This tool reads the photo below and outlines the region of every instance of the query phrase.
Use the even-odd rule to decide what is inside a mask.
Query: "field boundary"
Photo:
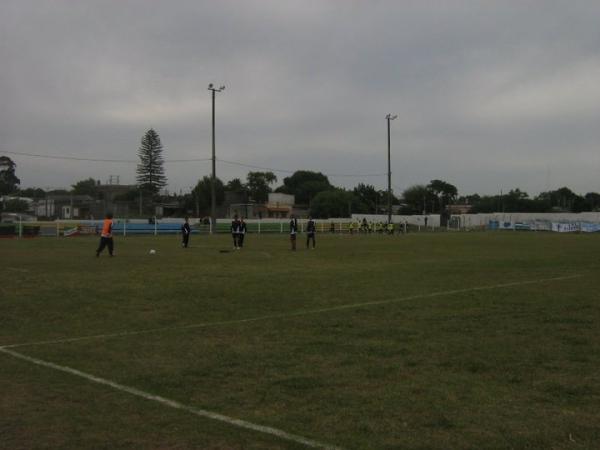
[[[159,403],[165,406],[184,411],[205,418],[221,422],[241,428],[274,436],[281,439],[303,445],[307,447],[328,450],[342,450],[341,447],[334,446],[310,439],[275,428],[269,426],[261,425],[227,416],[222,414],[186,405],[170,399],[143,391],[136,388],[123,385],[110,380],[92,375],[67,366],[60,365],[50,362],[35,358],[4,348],[0,348],[0,352],[30,363],[79,377],[98,384],[108,386],[116,390]]]
[[[136,330],[68,338],[12,344],[0,346],[0,352],[6,349],[31,346],[61,344],[88,340],[113,338],[180,330],[199,328],[205,328],[226,325],[242,324],[266,320],[281,319],[312,315],[350,309],[403,302],[418,299],[448,296],[463,293],[489,290],[567,280],[578,278],[584,276],[580,274],[572,274],[557,277],[518,281],[486,286],[480,286],[421,294],[417,294],[404,297],[340,305],[309,310],[303,310],[287,313],[283,313],[260,316],[251,318],[191,324],[140,330]]]

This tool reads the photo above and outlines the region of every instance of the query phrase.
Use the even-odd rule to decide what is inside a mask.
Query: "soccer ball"
[[[156,254],[156,250],[152,249],[148,252],[152,255]]]

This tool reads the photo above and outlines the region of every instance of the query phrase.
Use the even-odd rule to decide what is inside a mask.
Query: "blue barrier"
[[[113,234],[154,234],[155,232],[158,234],[177,234],[181,233],[181,228],[182,224],[176,223],[159,223],[155,224],[143,223],[135,223],[115,222],[113,225]],[[89,226],[95,226],[98,232],[101,230],[102,222],[94,221],[87,224]],[[191,232],[193,234],[197,234],[201,231],[192,227]]]

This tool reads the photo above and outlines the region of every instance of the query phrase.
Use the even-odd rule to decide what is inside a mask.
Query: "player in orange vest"
[[[99,246],[96,252],[96,256],[98,257],[105,247],[108,247],[109,256],[113,257],[113,249],[114,247],[112,234],[113,222],[113,216],[111,213],[107,213],[103,223],[100,242]]]

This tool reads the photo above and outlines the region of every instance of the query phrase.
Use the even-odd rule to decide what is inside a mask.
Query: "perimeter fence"
[[[58,220],[54,221],[22,221],[0,224],[0,237],[70,237],[99,235],[102,227],[102,220]],[[146,220],[113,218],[113,235],[118,236],[153,235],[171,235],[180,233],[184,220],[171,218],[163,219]],[[365,227],[358,221],[347,218],[337,218],[316,221],[316,232],[321,233],[341,234],[378,233],[389,233],[390,231],[383,222],[371,222]],[[266,234],[283,233],[289,233],[289,219],[248,219],[246,223],[248,233]],[[218,219],[214,231],[209,221],[198,219],[189,219],[192,234],[223,234],[231,232],[231,219]],[[417,231],[411,225],[399,223],[394,225],[393,232],[399,232]],[[299,232],[304,232],[308,221],[304,219],[298,219]]]

